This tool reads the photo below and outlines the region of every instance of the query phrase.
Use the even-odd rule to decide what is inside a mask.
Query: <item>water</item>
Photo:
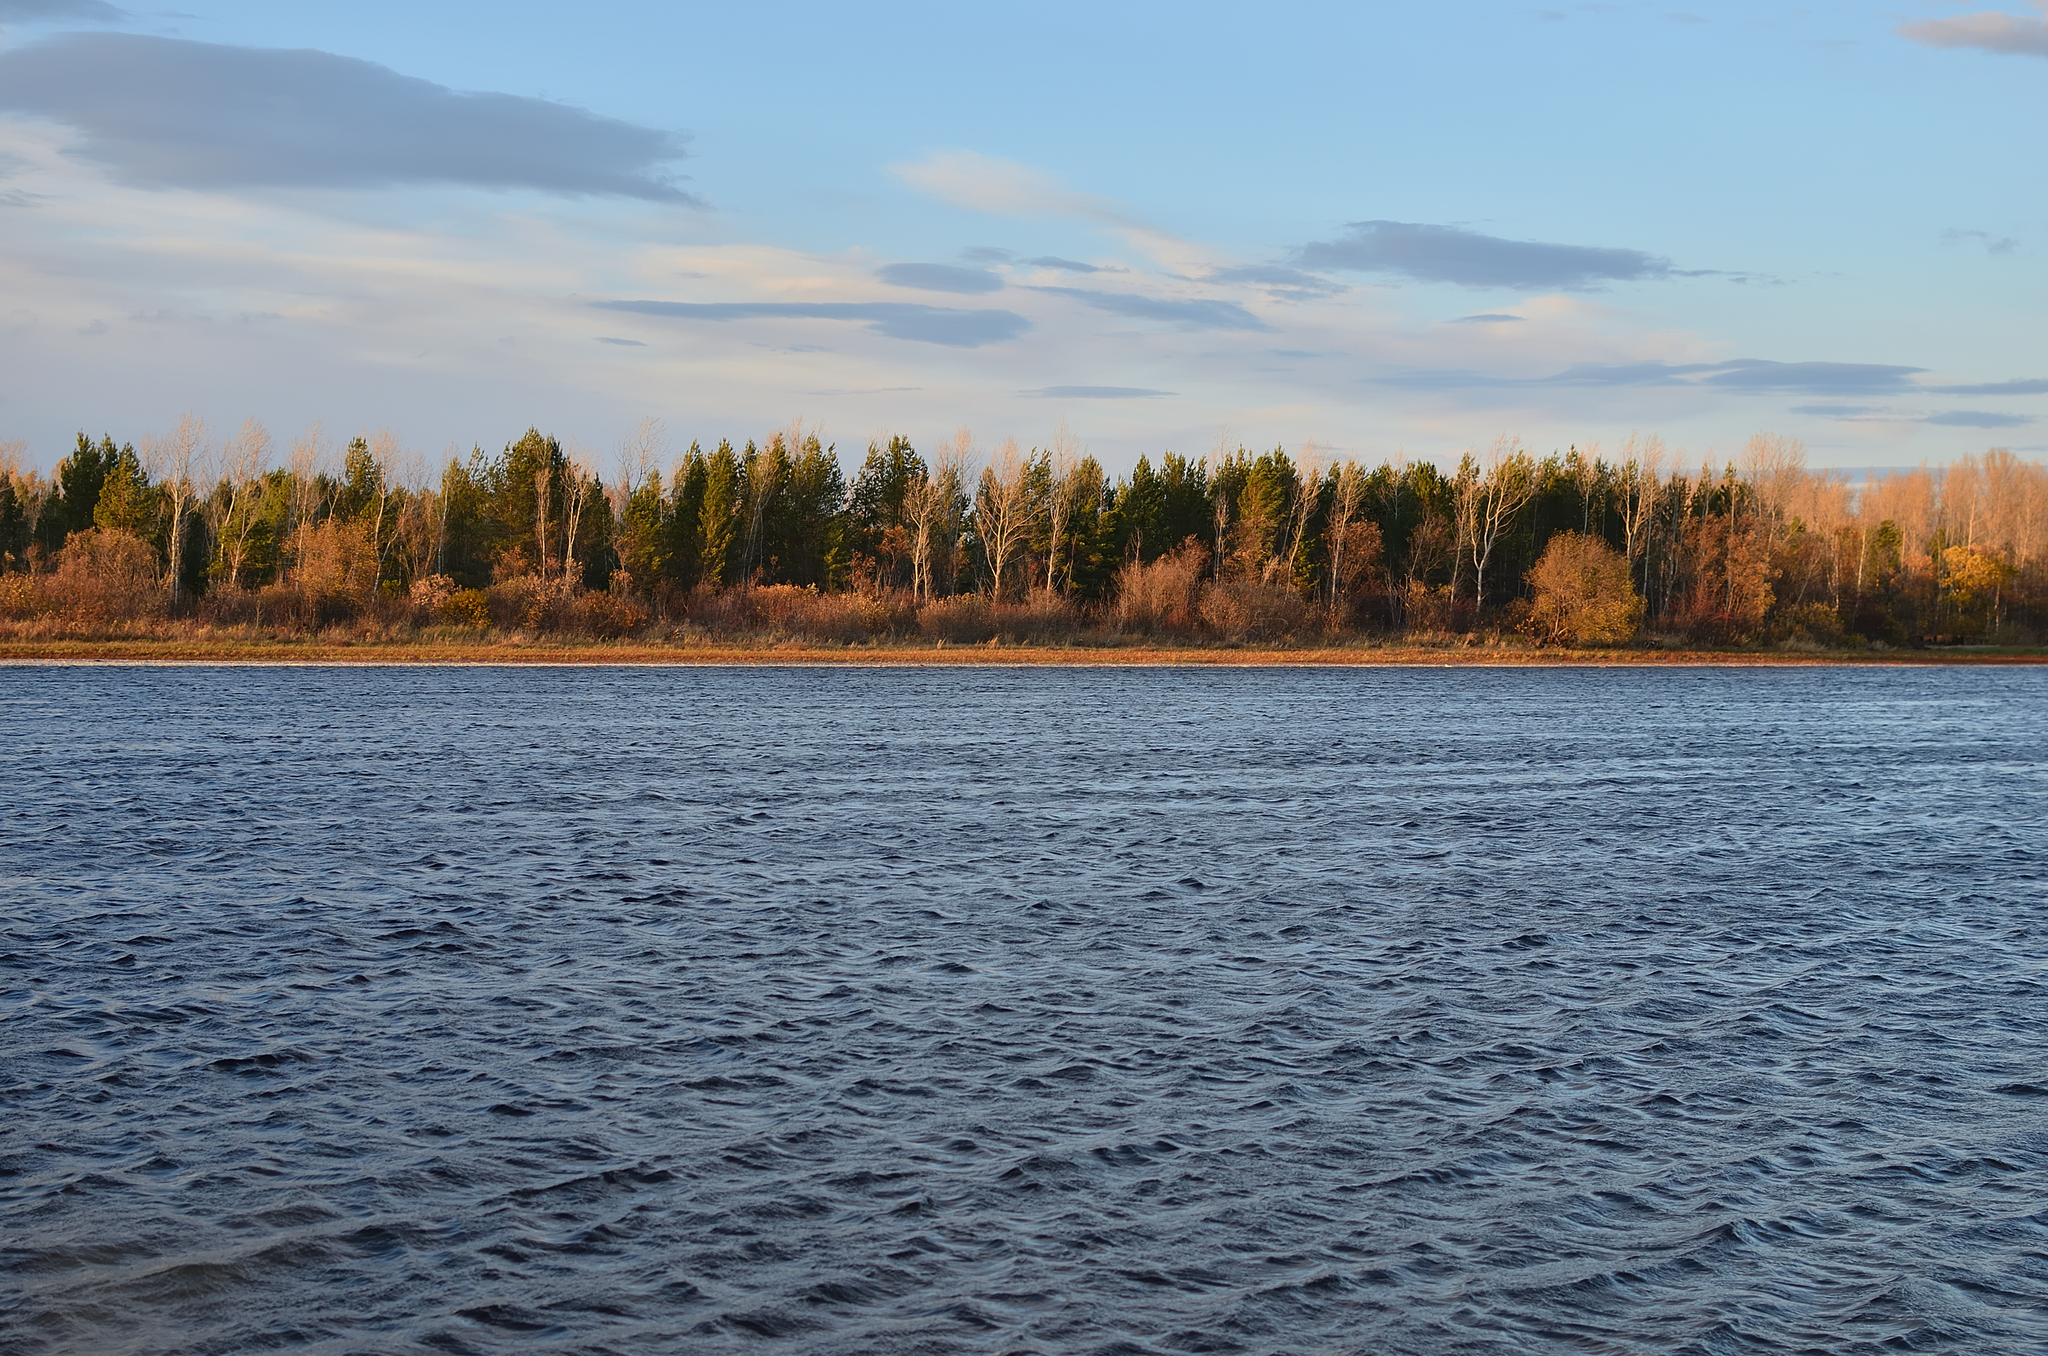
[[[48,669],[0,668],[0,1347],[9,1352],[1027,1353],[2012,1351],[2048,1348],[2048,779],[2048,670],[1490,671]]]

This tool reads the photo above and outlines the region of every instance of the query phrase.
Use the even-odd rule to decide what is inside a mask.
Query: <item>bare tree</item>
[[[209,525],[226,583],[232,588],[240,586],[254,531],[258,523],[263,474],[271,461],[272,439],[262,424],[251,418],[222,446],[221,467],[227,493],[224,500],[217,494],[208,501],[212,516]]]
[[[658,418],[650,416],[642,419],[632,433],[621,439],[617,454],[618,474],[607,492],[615,518],[623,522],[627,505],[642,486],[657,477],[666,453],[667,442],[664,422]]]
[[[1520,512],[1536,494],[1536,471],[1518,439],[1503,436],[1494,440],[1481,473],[1466,476],[1459,488],[1464,543],[1475,569],[1475,607],[1484,607],[1484,577],[1489,560],[1500,540],[1511,530]]]
[[[992,573],[992,597],[1001,600],[1004,571],[1029,534],[1032,522],[1029,483],[1031,463],[1020,451],[1014,439],[1005,439],[991,464],[983,469],[976,498],[976,523]]]
[[[307,533],[320,508],[321,491],[319,483],[325,457],[325,446],[321,425],[316,422],[302,437],[294,441],[289,450],[289,492],[285,537],[293,567],[293,576],[295,580],[303,573],[298,567],[305,548]]]
[[[547,574],[548,550],[548,525],[552,513],[553,493],[553,469],[551,465],[543,465],[534,475],[536,507],[536,524],[537,566],[540,577],[544,579]]]
[[[1341,617],[1343,609],[1343,583],[1347,566],[1346,554],[1352,527],[1362,508],[1366,487],[1364,475],[1354,461],[1344,461],[1332,475],[1330,516],[1327,537],[1329,544],[1328,576],[1326,589],[1327,605],[1333,619]]]
[[[1661,438],[1654,435],[1640,441],[1632,432],[1625,446],[1620,483],[1621,498],[1620,509],[1624,531],[1626,554],[1633,568],[1639,560],[1643,596],[1649,596],[1650,546],[1649,526],[1660,488],[1664,447]]]
[[[1308,441],[1294,459],[1296,485],[1295,498],[1286,527],[1287,545],[1284,553],[1286,578],[1290,584],[1298,576],[1299,554],[1307,540],[1309,523],[1319,502],[1322,485],[1322,453],[1316,442]]]
[[[1066,421],[1063,417],[1055,430],[1047,457],[1049,489],[1046,498],[1048,534],[1045,587],[1048,597],[1057,591],[1056,568],[1064,538],[1075,508],[1071,497],[1072,483],[1078,463],[1079,445]]]
[[[176,430],[167,436],[144,439],[142,451],[144,463],[162,490],[169,531],[168,550],[168,587],[173,608],[180,601],[186,524],[196,500],[195,475],[203,474],[201,465],[206,453],[204,423],[194,414],[183,415]]]
[[[407,559],[408,575],[416,583],[425,576],[441,573],[441,554],[444,543],[448,498],[434,482],[430,464],[422,457],[408,460],[405,466],[405,482],[408,492],[397,518],[394,535],[402,543]],[[449,465],[455,465],[456,449],[449,448]]]
[[[563,557],[563,577],[572,582],[576,573],[575,552],[580,520],[596,481],[592,460],[587,452],[572,444],[566,461],[564,493],[565,521],[565,541]]]
[[[1568,459],[1569,475],[1581,500],[1582,514],[1582,535],[1591,535],[1591,519],[1594,497],[1600,482],[1599,443],[1590,443],[1584,451],[1573,445]]]
[[[943,545],[950,565],[951,537],[957,534],[956,510],[966,467],[972,458],[971,433],[962,427],[950,444],[941,444],[932,457],[927,471],[914,476],[905,487],[902,515],[910,530],[914,599],[925,600],[936,596],[934,558]]]
[[[32,469],[24,469],[23,464],[26,443],[20,440],[0,441],[0,485],[11,485],[16,501],[24,516],[24,525],[27,539],[32,542],[49,494],[49,482]],[[15,562],[25,568],[32,568],[34,557],[32,552],[25,551],[24,557]],[[7,559],[0,555],[0,569],[4,569]]]
[[[383,569],[391,548],[397,540],[395,531],[387,531],[386,520],[390,504],[391,490],[398,465],[404,454],[395,435],[387,430],[381,430],[372,435],[368,443],[375,487],[370,525],[370,544],[377,561],[378,579],[382,579]]]

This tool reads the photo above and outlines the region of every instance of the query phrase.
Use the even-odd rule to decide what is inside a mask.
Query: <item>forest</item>
[[[335,455],[316,430],[282,449],[253,421],[218,443],[190,416],[173,433],[120,443],[86,436],[47,474],[22,467],[19,445],[0,446],[0,639],[335,636],[373,640],[556,637],[686,644],[694,638],[829,645],[968,643],[1230,645],[1384,644],[1831,649],[2038,644],[2048,627],[2048,469],[2000,449],[1859,482],[1808,466],[1797,441],[1759,433],[1733,459],[1691,467],[1654,437],[1538,455],[1508,437],[1445,468],[1425,459],[1364,465],[1306,448],[1147,457],[1114,478],[1063,429],[1042,449],[1008,441],[981,453],[966,432],[921,451],[900,435],[870,443],[849,478],[836,449],[800,424],[744,444],[693,445],[672,461],[652,420],[626,442],[607,481],[587,454],[534,428],[501,450],[427,462],[384,433],[353,438]]]

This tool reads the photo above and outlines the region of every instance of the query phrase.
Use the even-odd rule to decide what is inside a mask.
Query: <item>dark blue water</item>
[[[0,1350],[43,1352],[2012,1352],[2048,1345],[2048,670],[1500,671],[70,669],[13,667],[0,686]]]

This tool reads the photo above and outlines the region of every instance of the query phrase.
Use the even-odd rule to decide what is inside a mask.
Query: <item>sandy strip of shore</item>
[[[453,645],[442,643],[110,641],[0,642],[0,664],[250,665],[263,664],[481,666],[528,665],[1084,666],[1577,667],[1749,667],[1999,665],[2048,663],[2048,650],[1968,649],[1924,651],[1818,652],[1675,650],[1574,651],[1553,649],[1324,647],[1320,648],[1234,648],[1014,646],[780,646],[503,643]]]

